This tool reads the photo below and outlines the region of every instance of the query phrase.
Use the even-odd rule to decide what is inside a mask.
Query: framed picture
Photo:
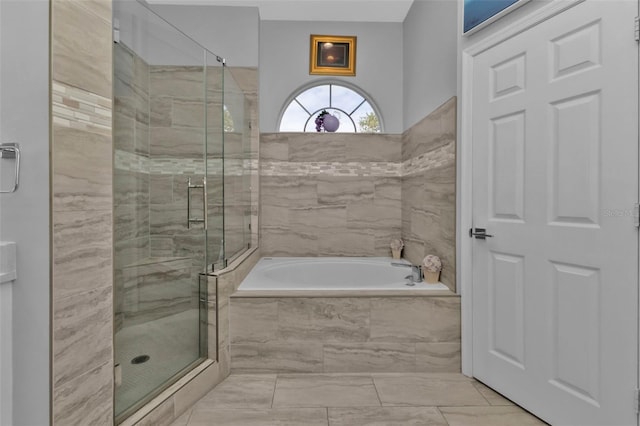
[[[310,35],[310,74],[317,75],[356,76],[356,36],[339,36],[317,35]]]
[[[463,34],[468,35],[484,27],[531,0],[464,0],[463,25]]]

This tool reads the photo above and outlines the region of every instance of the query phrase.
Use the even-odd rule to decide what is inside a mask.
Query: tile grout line
[[[187,418],[186,426],[189,426],[190,420],[191,422],[191,417],[192,417],[195,410],[195,409],[196,408],[192,407],[189,412]]]
[[[493,406],[486,396],[481,392],[480,391],[476,385],[476,383],[480,383],[479,382],[475,381],[471,383],[475,391],[478,392],[487,403],[488,406]]]
[[[447,419],[440,409],[440,406],[435,406],[436,410],[440,413],[441,416],[444,420],[447,426],[451,426],[450,425]]]
[[[329,407],[325,407],[326,413],[327,426],[330,426],[329,413]]]
[[[274,382],[273,390],[270,407],[268,408],[272,409],[274,408],[273,405],[274,402],[276,389],[279,376],[279,374],[276,374],[276,376]]]
[[[373,375],[370,374],[370,378],[372,382],[374,389],[376,393],[377,398],[380,404],[380,407],[384,407],[383,406],[379,393],[379,392],[375,383],[375,381]]]

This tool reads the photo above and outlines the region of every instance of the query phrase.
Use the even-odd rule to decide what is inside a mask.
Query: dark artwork
[[[349,47],[348,43],[335,43],[319,42],[317,52],[317,66],[324,67],[345,68],[349,66],[348,62],[349,54]]]

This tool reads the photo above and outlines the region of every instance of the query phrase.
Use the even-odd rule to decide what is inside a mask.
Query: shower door
[[[222,65],[200,46],[138,2],[118,1],[114,3],[114,93],[114,126],[115,308],[115,415],[120,422],[209,356],[207,350],[207,291],[205,274],[210,257],[224,257],[224,253],[207,254],[207,250],[221,246],[223,225],[222,173],[222,141],[221,128],[215,124],[222,115]]]

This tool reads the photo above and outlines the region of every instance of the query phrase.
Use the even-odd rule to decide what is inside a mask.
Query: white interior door
[[[494,237],[473,240],[473,375],[553,425],[638,425],[634,399],[638,370],[638,229],[634,226],[633,207],[638,199],[638,49],[633,32],[638,7],[636,0],[587,0],[477,55],[473,62],[472,114],[473,176],[473,223]]]

